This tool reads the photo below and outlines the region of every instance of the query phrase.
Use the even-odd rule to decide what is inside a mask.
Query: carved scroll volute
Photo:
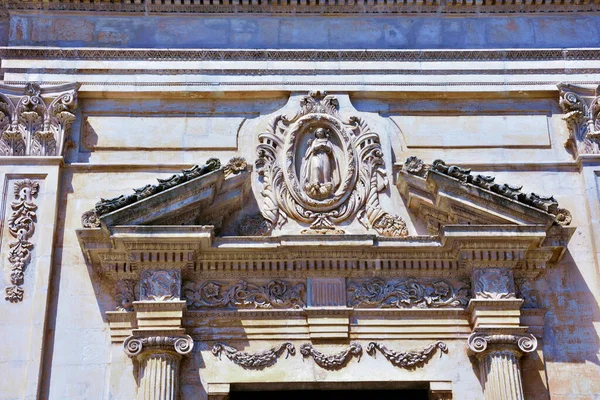
[[[570,133],[570,137],[565,146],[573,149],[580,153],[595,154],[600,153],[600,122],[599,118],[600,110],[600,92],[599,88],[593,89],[575,86],[570,84],[560,83],[558,87],[560,94],[559,104],[563,110],[565,114],[563,118],[567,123]]]
[[[57,87],[47,87],[42,90],[38,84],[28,83],[25,87],[24,91],[20,93],[11,87],[0,86],[0,156],[53,156],[62,155],[65,142],[71,123],[75,119],[76,97],[78,85],[65,85]]]
[[[302,233],[345,233],[336,226],[357,216],[359,222],[368,229],[372,229],[384,236],[407,236],[406,225],[402,219],[383,210],[379,202],[379,194],[388,186],[379,135],[372,131],[362,118],[353,116],[345,120],[338,113],[338,102],[335,96],[314,92],[300,99],[300,111],[290,120],[284,115],[278,115],[270,122],[267,129],[258,138],[256,169],[262,198],[261,213],[273,228],[281,228],[290,218],[310,228]]]

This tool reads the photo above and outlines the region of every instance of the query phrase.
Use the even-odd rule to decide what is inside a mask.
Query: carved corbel
[[[560,95],[559,103],[565,114],[563,118],[567,123],[570,133],[570,137],[565,146],[583,154],[596,154],[600,153],[600,122],[599,118],[600,110],[600,87],[593,89],[575,86],[570,84],[560,83],[558,87]]]
[[[23,90],[8,86],[0,85],[0,156],[62,156],[71,123],[75,118],[78,84],[73,84],[41,88],[37,83],[28,83]]]

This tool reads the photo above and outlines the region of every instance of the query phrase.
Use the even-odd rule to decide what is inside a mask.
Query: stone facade
[[[227,399],[231,393],[282,390],[426,390],[431,399],[594,399],[600,396],[599,342],[600,138],[600,24],[598,3],[396,2],[228,2],[134,0],[85,2],[27,0],[0,4],[0,75],[0,262],[5,288],[0,310],[1,399]]]

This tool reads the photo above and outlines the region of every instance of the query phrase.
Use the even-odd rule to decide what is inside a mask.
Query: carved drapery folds
[[[12,212],[8,221],[8,228],[9,232],[16,240],[9,243],[8,259],[11,264],[11,273],[10,277],[11,285],[6,288],[5,293],[5,299],[13,303],[22,301],[24,292],[21,286],[24,282],[24,273],[25,269],[31,260],[31,253],[34,244],[29,241],[35,232],[36,214],[37,206],[34,201],[39,189],[39,183],[28,179],[24,179],[14,183],[13,189],[15,200],[11,202],[11,206]]]
[[[560,208],[558,203],[553,196],[545,196],[534,193],[525,193],[521,191],[522,187],[509,184],[503,184],[495,182],[495,177],[491,176],[477,175],[472,175],[470,169],[464,169],[458,166],[450,166],[441,160],[435,160],[432,165],[428,165],[418,158],[413,156],[408,158],[403,166],[403,170],[410,174],[426,178],[430,171],[451,177],[458,180],[464,184],[469,184],[482,189],[490,191],[496,194],[521,203],[546,213],[552,215],[556,224],[564,226],[568,226],[571,222],[572,218],[570,212],[564,208]]]
[[[432,344],[424,349],[419,351],[401,352],[397,352],[387,348],[385,345],[375,342],[370,342],[366,349],[367,353],[375,357],[377,350],[383,354],[385,358],[391,362],[395,366],[402,368],[412,369],[422,365],[428,361],[433,355],[438,348],[441,352],[440,355],[448,352],[447,345],[443,342],[439,341]]]
[[[294,284],[281,280],[273,280],[263,285],[241,281],[232,284],[218,281],[188,282],[184,284],[183,291],[189,309],[224,307],[231,307],[273,308],[301,308],[305,306],[305,285],[301,283]]]
[[[383,210],[379,202],[379,195],[388,185],[379,137],[362,118],[354,116],[344,121],[338,112],[339,103],[336,97],[318,92],[313,92],[301,99],[300,108],[296,115],[289,119],[284,115],[279,115],[270,121],[267,130],[259,135],[256,166],[261,186],[262,203],[261,212],[272,228],[279,228],[286,224],[288,218],[311,226],[305,233],[343,233],[336,225],[357,216],[360,223],[369,229],[373,229],[383,236],[404,236],[408,234],[405,223],[402,219]]]
[[[262,351],[255,353],[241,352],[234,348],[223,343],[217,343],[212,346],[212,354],[219,358],[224,351],[229,360],[242,367],[248,369],[262,369],[275,364],[278,358],[285,352],[285,356],[286,358],[291,355],[295,355],[295,348],[293,344],[288,341],[268,350]]]
[[[463,282],[455,284],[447,280],[440,279],[421,281],[413,278],[397,280],[385,280],[374,278],[376,279],[351,281],[348,285],[348,306],[353,307],[378,308],[431,308],[464,307],[469,303],[469,285]]]
[[[37,83],[28,83],[20,94],[16,88],[5,86],[0,86],[0,156],[61,156],[71,123],[75,119],[76,97],[78,85],[66,85],[41,89]]]
[[[559,103],[565,114],[564,119],[567,123],[570,133],[570,137],[565,146],[569,148],[573,148],[580,153],[589,154],[596,154],[600,153],[600,122],[599,118],[600,110],[600,92],[598,88],[593,89],[578,87],[570,84],[560,83],[558,87],[560,94]]]
[[[335,370],[343,368],[349,362],[352,357],[357,357],[359,360],[362,355],[362,346],[357,343],[352,343],[343,351],[333,354],[325,354],[316,350],[311,344],[307,343],[301,346],[300,351],[304,357],[312,357],[317,365],[328,370]]]

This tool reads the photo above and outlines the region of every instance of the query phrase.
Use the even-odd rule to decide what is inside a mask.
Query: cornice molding
[[[55,0],[51,2],[40,0],[21,1],[17,0],[8,0],[5,6],[9,12],[43,11],[71,11],[127,13],[234,13],[241,14],[245,13],[306,14],[424,14],[432,13],[453,14],[543,13],[586,12],[599,11],[598,4],[591,0],[585,0],[579,3],[562,2],[528,3],[508,2],[499,4],[491,0],[483,0],[475,2],[445,0],[437,1],[424,0],[414,3],[395,0],[384,4],[370,0],[365,0],[339,4],[333,0],[326,0],[318,3],[305,1],[288,3],[278,0],[269,0],[256,4],[249,4],[243,0],[231,0],[226,4],[214,4],[206,0],[175,0],[166,5],[152,0],[126,0],[115,3],[108,0],[103,0],[93,3],[77,3],[66,0]]]
[[[561,60],[581,60],[600,59],[600,49],[587,48],[575,49],[521,49],[449,50],[391,50],[313,49],[291,50],[259,49],[255,50],[229,49],[152,49],[132,48],[128,49],[106,48],[63,48],[41,47],[0,47],[0,59],[31,59],[96,60],[135,60],[158,61],[324,61],[405,61],[413,62],[430,61],[538,61]]]

